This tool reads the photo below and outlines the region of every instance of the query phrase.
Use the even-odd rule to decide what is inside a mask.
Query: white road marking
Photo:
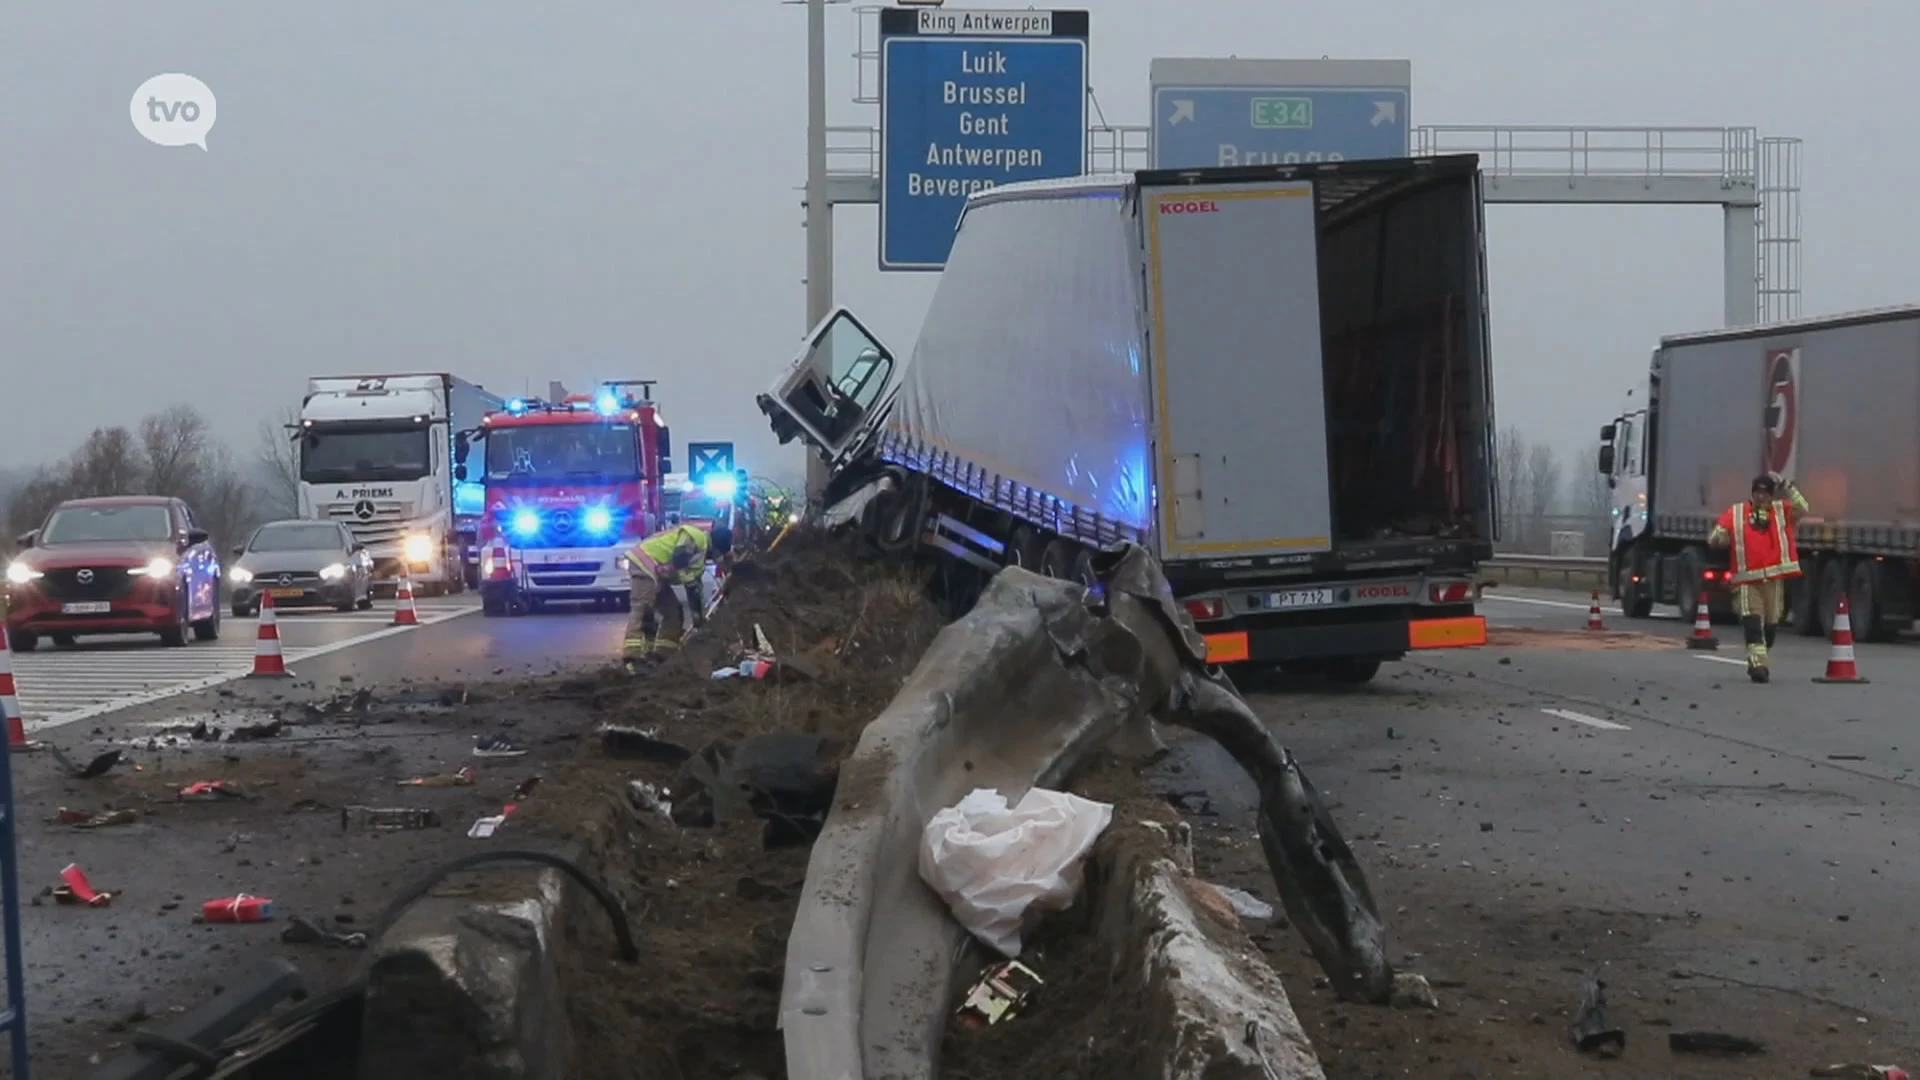
[[[1620,731],[1628,731],[1632,729],[1627,725],[1566,709],[1548,708],[1540,710],[1545,714],[1573,722],[1605,730]]]
[[[1500,602],[1550,607],[1586,612],[1591,609],[1591,602],[1581,603],[1526,597],[1496,595],[1488,591],[1480,599]],[[1601,608],[1603,614],[1621,615],[1625,613],[1620,607],[1603,604]]]
[[[256,641],[197,643],[183,649],[142,651],[120,650],[15,654],[17,688],[27,731],[58,727],[179,695],[206,690],[243,677],[251,671]],[[387,625],[371,632],[313,647],[282,646],[287,665],[296,671],[300,662],[374,642],[417,627]],[[419,626],[429,626],[478,612],[478,605],[421,612]],[[390,611],[380,618],[391,620]]]

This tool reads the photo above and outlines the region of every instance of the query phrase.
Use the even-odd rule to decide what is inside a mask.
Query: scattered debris
[[[1899,1066],[1850,1063],[1811,1068],[1810,1075],[1818,1080],[1909,1080],[1909,1073]]]
[[[123,752],[118,749],[113,749],[97,754],[85,765],[78,764],[56,746],[48,743],[48,750],[57,763],[74,779],[93,779],[105,774],[122,760]]]
[[[464,767],[453,773],[414,777],[398,782],[398,786],[408,787],[439,788],[473,785],[474,779],[471,767]]]
[[[1605,1002],[1605,983],[1596,976],[1591,976],[1583,984],[1581,1001],[1571,1028],[1571,1035],[1575,1045],[1580,1051],[1610,1058],[1618,1056],[1625,1051],[1626,1037],[1624,1031],[1614,1025],[1607,1014]]]
[[[206,901],[202,906],[200,921],[207,923],[232,924],[270,921],[273,917],[273,903],[271,899],[241,893],[234,896]]]
[[[178,798],[185,800],[216,801],[223,799],[248,799],[253,797],[238,785],[222,780],[196,782],[181,788],[178,793]]]
[[[1079,884],[1079,864],[1112,821],[1114,806],[1038,786],[1029,788],[1017,804],[1009,805],[1005,795],[995,789],[977,788],[954,805],[936,812],[923,829],[918,858],[919,876],[944,900],[957,921],[980,941],[1011,959],[1021,954],[1023,924],[1029,913],[1062,910],[1071,905]]]
[[[1410,973],[1396,973],[1393,978],[1390,1002],[1393,1008],[1414,1009],[1439,1010],[1440,1003],[1429,981],[1422,975]]]
[[[365,949],[368,943],[368,936],[363,932],[343,933],[328,931],[300,916],[291,916],[281,935],[281,942],[289,944],[320,944],[349,949]]]
[[[97,890],[93,887],[84,871],[76,864],[69,864],[60,874],[64,884],[54,889],[51,895],[58,904],[82,904],[93,907],[106,907],[118,893]]]
[[[1865,755],[1855,754],[1830,754],[1826,756],[1828,761],[1866,761]]]
[[[635,780],[629,782],[628,789],[629,801],[639,810],[656,813],[672,819],[672,806],[667,793],[650,782]]]
[[[442,820],[434,810],[427,808],[379,808],[357,805],[341,808],[340,815],[342,833],[358,829],[370,831],[393,831],[426,829],[440,826]]]
[[[510,805],[500,814],[478,818],[470,828],[468,834],[469,838],[482,839],[489,838],[495,834],[504,824],[513,811],[514,807]]]
[[[1672,1032],[1668,1038],[1671,1052],[1724,1056],[1757,1055],[1767,1053],[1764,1044],[1746,1037],[1714,1032]]]
[[[280,735],[287,726],[283,720],[277,717],[267,722],[239,726],[231,730],[225,740],[231,742],[254,741],[274,738]]]
[[[1213,888],[1226,900],[1236,914],[1242,918],[1263,921],[1271,919],[1274,913],[1274,907],[1250,893],[1234,887],[1214,884]]]
[[[77,829],[91,829],[136,823],[140,817],[136,811],[129,809],[119,809],[93,813],[61,807],[55,817],[55,824],[71,826]]]
[[[1017,961],[1004,961],[988,968],[974,984],[956,1011],[955,1022],[960,1026],[974,1028],[992,1025],[1008,1019],[1017,1014],[1035,992],[1044,986],[1044,980],[1031,968]]]
[[[610,757],[621,759],[641,759],[668,765],[679,765],[692,756],[692,751],[675,743],[658,738],[655,729],[606,724],[601,729],[602,750]]]

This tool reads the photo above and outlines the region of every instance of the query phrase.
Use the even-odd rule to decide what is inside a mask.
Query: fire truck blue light
[[[718,475],[709,478],[704,481],[702,486],[705,493],[710,497],[721,500],[732,499],[738,491],[738,482],[736,478],[729,475]]]
[[[604,534],[612,528],[613,520],[611,512],[605,506],[595,506],[587,509],[584,515],[584,526],[590,532],[596,534]]]
[[[538,513],[530,509],[521,509],[514,513],[512,520],[512,527],[514,532],[521,537],[530,537],[539,532],[541,522]]]

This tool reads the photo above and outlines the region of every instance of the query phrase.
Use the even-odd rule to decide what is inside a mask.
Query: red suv
[[[183,647],[191,635],[205,641],[217,639],[220,625],[220,560],[185,502],[163,496],[119,496],[66,501],[51,512],[42,527],[19,538],[24,549],[6,568],[8,637],[15,651],[32,651],[43,634],[59,645],[71,645],[76,635],[158,632],[164,644]]]

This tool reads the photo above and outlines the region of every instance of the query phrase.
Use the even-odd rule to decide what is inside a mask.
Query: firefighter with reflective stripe
[[[1785,580],[1801,575],[1797,554],[1796,527],[1810,506],[1793,482],[1783,480],[1775,473],[1755,477],[1749,499],[1730,507],[1719,519],[1709,537],[1710,546],[1731,549],[1730,583],[1734,591],[1735,607],[1741,619],[1747,648],[1748,676],[1756,683],[1769,681],[1768,653],[1785,613]]]
[[[731,532],[723,526],[708,532],[692,525],[677,524],[637,543],[626,552],[630,572],[631,610],[622,649],[623,662],[631,673],[642,663],[662,657],[678,648],[685,630],[704,621],[703,573],[708,557],[724,557],[731,549]]]

